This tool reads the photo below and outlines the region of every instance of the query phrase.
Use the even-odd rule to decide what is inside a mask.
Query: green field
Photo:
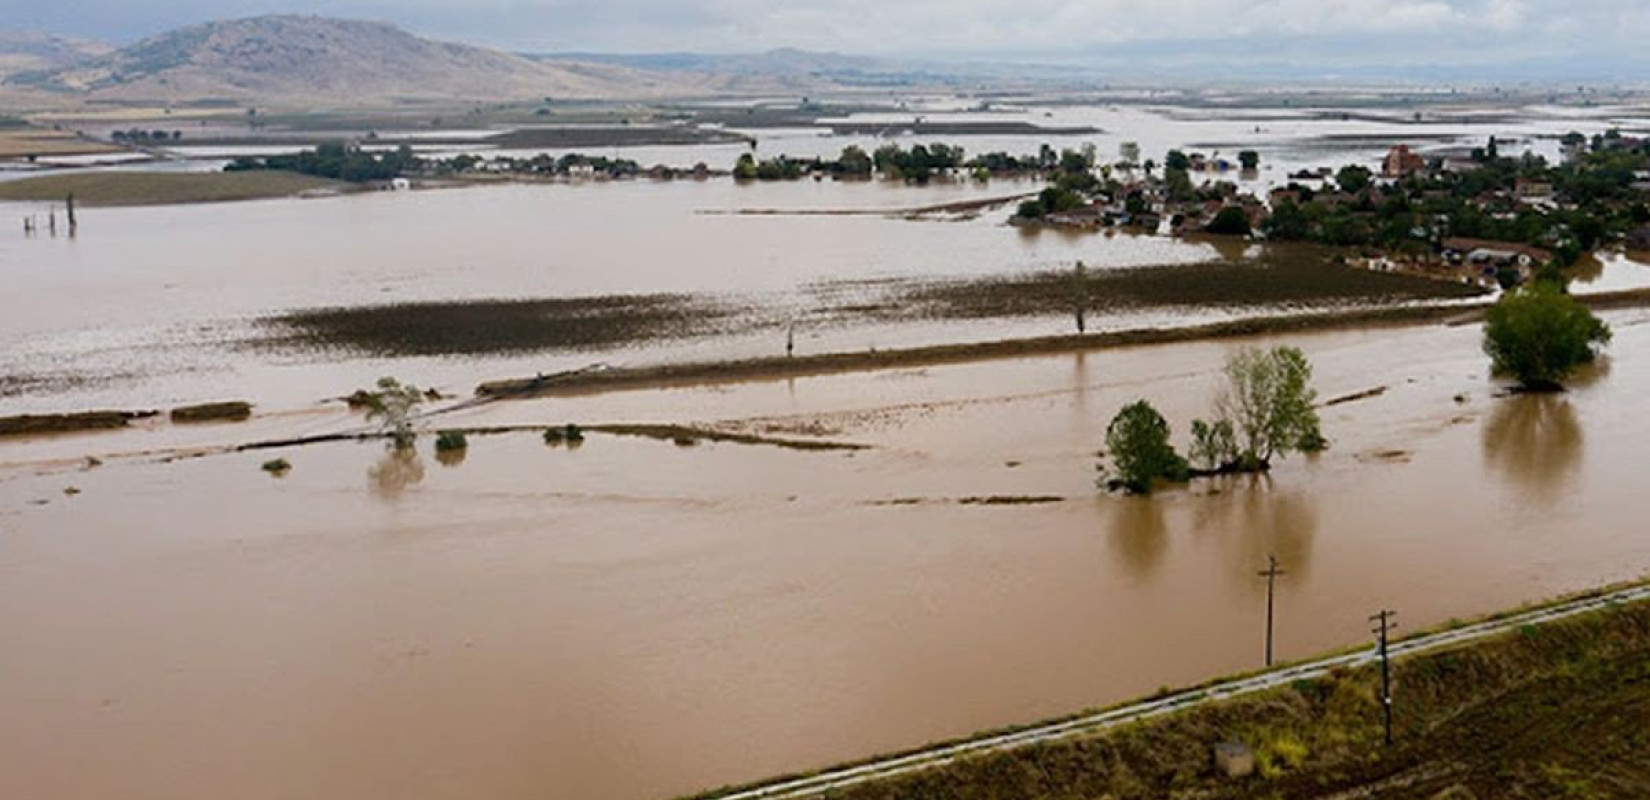
[[[0,183],[0,201],[61,202],[72,192],[78,203],[87,206],[134,206],[221,202],[292,196],[309,191],[338,189],[342,185],[332,181],[286,172],[261,171],[238,173],[82,172],[34,177]]]

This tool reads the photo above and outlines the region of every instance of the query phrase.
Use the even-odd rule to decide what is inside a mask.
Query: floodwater
[[[37,798],[521,798],[647,800],[803,769],[1102,704],[1261,665],[1265,556],[1279,556],[1278,654],[1293,659],[1364,641],[1369,612],[1394,607],[1411,630],[1650,571],[1637,466],[1650,430],[1640,399],[1650,390],[1650,314],[1613,313],[1614,355],[1563,395],[1497,398],[1472,326],[1345,332],[1281,338],[1308,351],[1324,399],[1387,386],[1385,395],[1324,409],[1327,454],[1284,461],[1273,474],[1130,499],[1095,492],[1093,458],[1108,418],[1124,403],[1149,397],[1181,432],[1206,406],[1227,343],[1195,343],[918,369],[485,405],[437,418],[433,426],[669,421],[872,444],[871,451],[830,453],[591,436],[581,448],[548,447],[531,433],[474,438],[462,461],[435,459],[427,435],[414,456],[397,458],[374,444],[328,445],[180,460],[117,457],[90,471],[74,465],[83,455],[157,450],[356,425],[343,411],[315,410],[224,427],[142,426],[132,431],[8,444],[0,487],[0,638],[8,644],[0,696],[0,796]],[[1013,506],[961,505],[963,497],[1052,494],[1064,502]],[[278,455],[294,465],[282,479],[257,468]]]
[[[512,186],[200,206],[84,210],[78,240],[0,236],[0,264],[8,283],[0,299],[0,375],[43,376],[42,390],[0,399],[0,413],[106,405],[125,406],[212,399],[230,388],[240,396],[290,406],[344,393],[382,373],[467,392],[481,380],[582,366],[595,361],[614,363],[771,354],[782,348],[788,321],[797,316],[800,353],[1067,331],[1069,322],[1044,320],[1018,326],[836,327],[805,318],[820,302],[813,289],[820,282],[919,276],[974,276],[1025,270],[1068,269],[1079,258],[1099,268],[1198,262],[1220,257],[1214,247],[1157,237],[1023,233],[1005,225],[1007,208],[963,221],[916,221],[878,216],[747,216],[716,213],[745,208],[818,209],[901,209],[1036,190],[1037,185],[1005,182],[907,187],[883,183],[808,182],[743,186],[724,180]],[[776,316],[764,334],[715,341],[667,342],[644,351],[557,352],[483,361],[442,359],[380,361],[347,354],[272,354],[251,349],[259,319],[294,309],[438,300],[663,293],[702,293],[731,304],[768,306]],[[1128,328],[1155,321],[1138,315],[1110,322]]]
[[[1037,183],[1006,181],[909,186],[835,181],[740,185],[724,180],[516,186],[167,208],[82,209],[79,239],[23,238],[18,226],[0,236],[0,415],[102,407],[157,407],[238,397],[281,408],[301,407],[389,374],[459,394],[486,380],[608,363],[614,365],[778,355],[793,327],[797,353],[890,348],[1072,332],[1066,317],[845,323],[826,307],[866,302],[829,285],[892,279],[965,278],[1070,268],[1079,259],[1092,269],[1195,263],[1233,256],[1209,245],[1137,235],[1016,230],[1005,226],[1006,206],[970,218],[916,221],[884,216],[747,216],[724,213],[739,210],[906,209],[1038,190]],[[1635,119],[1632,108],[1524,108],[1451,112],[1426,108],[1419,124],[1401,109],[1344,118],[1325,109],[1222,109],[1097,105],[976,112],[947,99],[852,119],[889,124],[890,138],[835,136],[825,128],[757,130],[759,155],[833,155],[847,144],[914,143],[899,127],[912,119],[1022,122],[1057,127],[1091,126],[1101,133],[1053,138],[1037,135],[953,137],[970,151],[1034,152],[1045,139],[1059,147],[1091,144],[1108,159],[1124,141],[1137,141],[1148,158],[1177,146],[1233,155],[1240,146],[1260,150],[1264,163],[1257,176],[1223,175],[1261,189],[1301,167],[1373,161],[1394,141],[1435,149],[1478,143],[1492,133],[1519,139],[1513,146],[1554,155],[1557,135],[1572,129],[1590,133]],[[485,358],[389,358],[346,352],[296,352],[256,347],[270,331],[262,321],[296,309],[472,299],[572,297],[692,292],[726,305],[756,310],[757,325],[718,336],[651,341],[645,346],[552,351]],[[1227,308],[1120,312],[1091,317],[1091,330],[1207,323],[1264,310]],[[614,151],[649,163],[730,165],[743,145],[688,146]],[[1650,283],[1642,265],[1617,259],[1589,288]],[[0,203],[0,220],[45,211],[40,207]]]
[[[168,208],[83,210],[78,240],[0,236],[0,414],[250,398],[259,414],[242,425],[177,427],[155,419],[116,433],[6,441],[0,457],[0,796],[35,800],[395,797],[650,800],[822,765],[1075,710],[1259,666],[1264,594],[1254,572],[1275,552],[1288,572],[1279,585],[1279,654],[1290,659],[1361,642],[1368,612],[1394,606],[1410,629],[1650,572],[1636,469],[1650,423],[1639,407],[1650,386],[1650,315],[1616,312],[1613,357],[1561,396],[1497,398],[1471,325],[1291,336],[1314,360],[1324,398],[1387,386],[1385,395],[1324,410],[1329,453],[1285,462],[1272,475],[1129,499],[1096,493],[1093,455],[1119,406],[1149,397],[1182,432],[1205,407],[1228,343],[1198,343],[926,368],[484,405],[433,417],[433,427],[665,422],[862,443],[873,449],[842,453],[591,436],[581,448],[546,447],[533,432],[475,438],[464,456],[394,456],[369,443],[216,455],[227,444],[355,429],[362,421],[320,401],[389,374],[464,395],[477,381],[604,362],[618,364],[778,353],[794,316],[800,353],[1069,332],[1064,318],[833,327],[809,322],[816,286],[833,281],[990,276],[1087,264],[1097,270],[1231,258],[1210,245],[1148,237],[1014,231],[1001,210],[950,222],[863,216],[737,216],[705,210],[907,208],[1036,189],[1034,184],[900,186],[825,182],[740,186],[726,180],[503,187]],[[567,297],[684,292],[778,309],[771,332],[627,348],[480,358],[390,358],[250,349],[262,319],[295,309],[436,300]],[[1048,124],[1097,124],[1101,151],[1133,138],[1150,154],[1174,146],[1247,142],[1263,150],[1266,182],[1290,165],[1370,158],[1375,146],[1330,134],[1417,132],[1412,125],[1319,119],[1308,114],[1124,110],[1055,112]],[[1608,116],[1535,111],[1508,127],[1530,136],[1606,124]],[[1577,285],[1592,291],[1643,285],[1643,263],[1611,256]],[[1208,320],[1215,312],[1094,318],[1094,329]],[[1042,505],[966,505],[969,497],[1060,497]],[[277,456],[294,465],[279,479],[258,468]],[[843,142],[795,132],[828,155]]]

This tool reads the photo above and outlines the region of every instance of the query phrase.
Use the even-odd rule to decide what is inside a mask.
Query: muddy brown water
[[[1274,474],[1129,499],[1095,493],[1092,455],[1114,410],[1140,397],[1156,402],[1181,433],[1205,405],[1227,343],[1200,343],[794,380],[494,404],[445,416],[439,426],[619,422],[705,422],[738,431],[864,442],[877,449],[843,454],[591,435],[581,448],[548,447],[535,435],[473,436],[464,459],[437,460],[427,435],[414,455],[395,457],[374,444],[341,444],[173,461],[113,458],[91,471],[74,466],[81,456],[194,446],[355,424],[338,409],[257,418],[241,427],[174,428],[159,422],[124,432],[8,443],[0,470],[0,614],[0,796],[36,798],[541,798],[648,800],[799,770],[1093,706],[1260,665],[1265,584],[1254,574],[1274,552],[1288,571],[1278,586],[1278,654],[1292,659],[1364,641],[1370,611],[1393,606],[1409,630],[1650,571],[1637,468],[1650,428],[1639,401],[1650,388],[1650,314],[1618,312],[1613,357],[1562,395],[1496,399],[1473,327],[1430,327],[1289,337],[1313,358],[1324,399],[1385,386],[1386,393],[1323,410],[1329,453],[1283,462]],[[1064,497],[1056,504],[962,505],[963,497]],[[294,465],[282,479],[257,468],[278,455]]]

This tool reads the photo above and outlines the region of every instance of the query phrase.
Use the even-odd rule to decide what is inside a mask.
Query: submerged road
[[[714,795],[712,800],[779,800],[814,797],[862,783],[878,781],[941,766],[966,757],[1009,750],[1097,732],[1218,701],[1284,686],[1294,681],[1320,677],[1337,668],[1352,668],[1370,664],[1379,657],[1374,648],[1365,651],[1320,659],[1088,715],[941,746],[902,755]],[[1532,624],[1543,624],[1608,607],[1650,600],[1650,585],[1640,585],[1543,607],[1505,617],[1389,643],[1388,652],[1393,659],[1460,645]]]

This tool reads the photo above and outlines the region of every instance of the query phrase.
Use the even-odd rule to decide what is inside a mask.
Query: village
[[[1150,160],[1137,168],[1129,159],[1093,173],[1072,172],[1054,176],[1053,185],[1018,210],[1013,224],[1085,229],[1119,228],[1173,235],[1240,237],[1256,240],[1310,241],[1342,248],[1344,262],[1385,272],[1403,272],[1503,289],[1526,283],[1541,269],[1571,267],[1585,254],[1603,247],[1650,251],[1650,141],[1613,132],[1589,140],[1575,133],[1564,137],[1564,163],[1554,167],[1538,156],[1504,157],[1495,138],[1468,153],[1423,155],[1402,144],[1391,147],[1376,172],[1358,165],[1300,170],[1262,196],[1242,189],[1228,175],[1255,182],[1258,156],[1247,150],[1236,164],[1219,156],[1171,151],[1159,176]]]

